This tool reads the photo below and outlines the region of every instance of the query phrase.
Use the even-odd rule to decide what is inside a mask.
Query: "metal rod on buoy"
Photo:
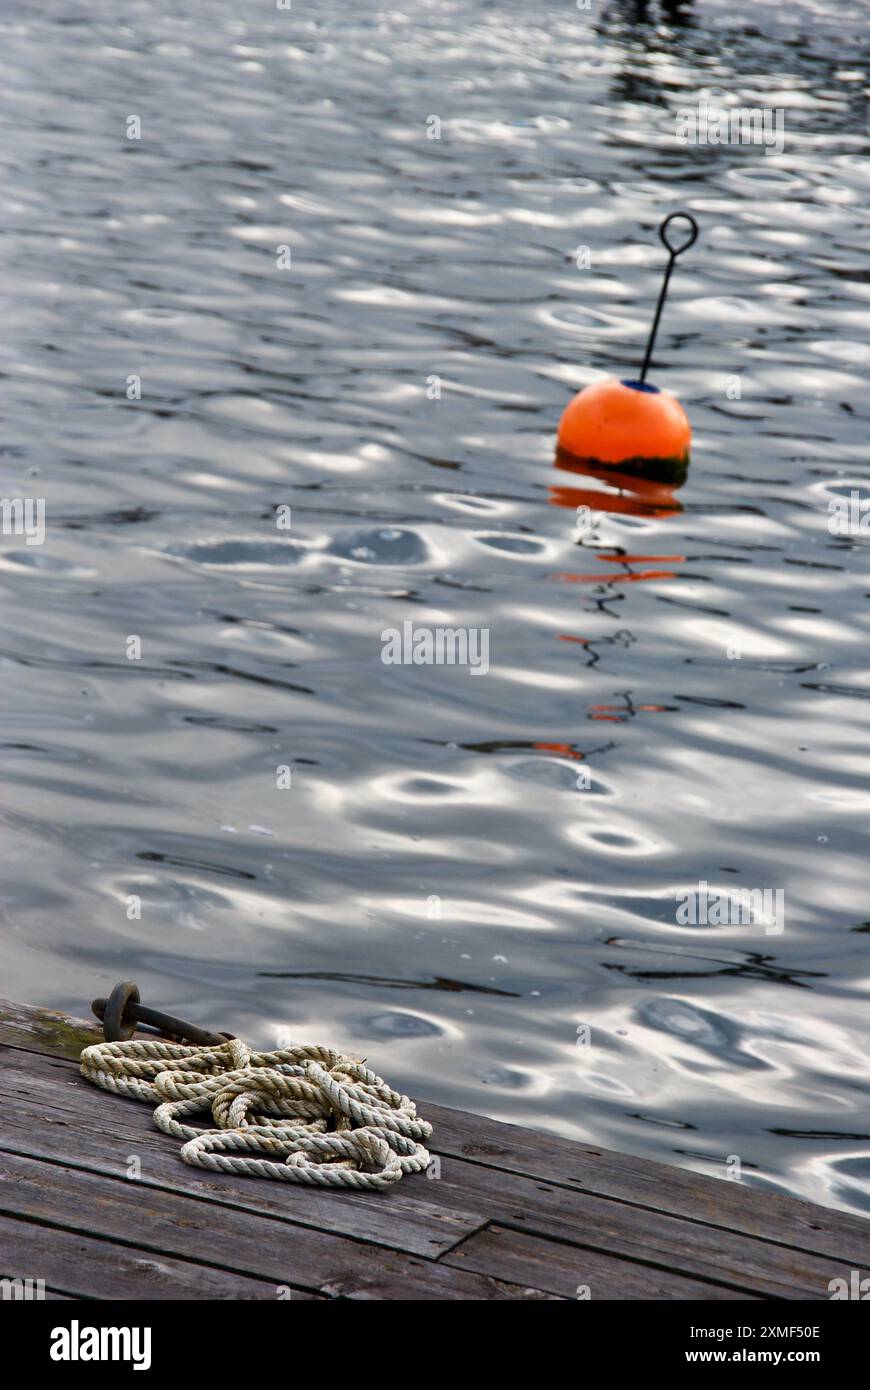
[[[636,470],[654,464],[660,476],[685,478],[691,440],[691,428],[685,412],[676,397],[645,380],[651,361],[658,327],[675,259],[693,244],[698,235],[698,224],[687,212],[674,212],[664,219],[659,228],[659,235],[669,255],[639,379],[606,379],[593,381],[578,392],[563,411],[557,431],[558,450],[570,457],[609,466],[624,465]],[[668,238],[668,229],[673,221],[681,219],[690,224],[687,238],[682,245],[674,245]]]
[[[650,364],[659,322],[675,259],[692,245],[698,236],[698,225],[694,218],[687,212],[677,212],[669,215],[660,225],[659,234],[661,240],[670,254],[666,268],[639,378],[639,382],[643,385]],[[669,224],[678,219],[686,220],[690,225],[690,235],[683,245],[675,247],[669,242],[666,235]]]

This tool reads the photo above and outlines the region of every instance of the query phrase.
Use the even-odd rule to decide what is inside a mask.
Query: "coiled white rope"
[[[318,1045],[298,1045],[272,1052],[254,1052],[238,1038],[216,1046],[190,1046],[158,1040],[134,1040],[91,1045],[81,1053],[81,1074],[105,1090],[155,1104],[154,1122],[163,1132],[184,1140],[180,1158],[194,1166],[322,1186],[382,1190],[399,1180],[403,1173],[426,1170],[431,1157],[420,1141],[430,1138],[433,1126],[417,1116],[414,1102],[397,1092],[361,1062]],[[210,1109],[216,1128],[200,1129],[179,1121],[178,1117]]]

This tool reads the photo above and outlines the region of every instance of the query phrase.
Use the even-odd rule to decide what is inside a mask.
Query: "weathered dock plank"
[[[178,1144],[152,1126],[148,1106],[103,1093],[82,1080],[75,1064],[82,1046],[99,1039],[96,1028],[60,1014],[0,1003],[0,1278],[42,1278],[54,1296],[93,1298],[216,1298],[341,1297],[487,1300],[585,1297],[628,1299],[827,1299],[830,1279],[870,1268],[870,1222],[835,1211],[427,1104],[421,1107],[437,1128],[431,1147],[440,1160],[440,1176],[410,1176],[386,1193],[329,1192],[189,1168],[178,1159]]]
[[[82,1047],[99,1040],[99,1035],[90,1021],[75,1019],[58,1011],[19,1004],[0,998],[0,1044],[27,1049],[56,1057],[78,1060]]]
[[[483,1224],[483,1216],[453,1211],[430,1200],[436,1184],[423,1179],[425,1185],[401,1183],[373,1202],[371,1194],[346,1191],[337,1202],[335,1193],[301,1187],[293,1189],[292,1204],[281,1185],[190,1168],[178,1159],[178,1144],[150,1125],[148,1108],[130,1100],[110,1096],[112,1124],[107,1128],[106,1095],[85,1081],[67,1063],[29,1055],[26,1064],[8,1060],[8,1053],[0,1070],[0,1147],[24,1155],[46,1158],[111,1177],[125,1177],[129,1156],[136,1155],[141,1166],[140,1183],[285,1220],[392,1246],[410,1253],[431,1256],[444,1252]]]
[[[863,1218],[775,1192],[765,1192],[740,1182],[708,1178],[690,1171],[488,1119],[477,1119],[472,1133],[465,1113],[427,1104],[427,1115],[437,1127],[437,1151],[505,1171],[569,1186],[610,1199],[650,1207],[671,1214],[832,1257],[867,1261],[870,1223]]]
[[[505,1279],[575,1300],[594,1294],[595,1299],[635,1300],[753,1300],[756,1295],[693,1279],[676,1272],[663,1270],[604,1255],[598,1251],[555,1242],[546,1238],[504,1227],[489,1226],[472,1237],[440,1261],[460,1269],[484,1272],[499,1268]]]
[[[0,1213],[0,1278],[44,1278],[46,1285],[75,1298],[115,1299],[125,1297],[166,1300],[275,1299],[275,1284],[202,1264],[192,1267],[189,1263],[139,1247],[122,1245],[55,1227],[15,1220]]]
[[[358,1242],[312,1228],[277,1222],[253,1212],[221,1207],[155,1187],[142,1191],[140,1184],[8,1154],[4,1153],[0,1208],[6,1217],[15,1217],[84,1241],[83,1249],[91,1251],[90,1235],[96,1229],[112,1251],[109,1266],[119,1265],[117,1276],[124,1283],[133,1263],[145,1279],[160,1278],[164,1268],[170,1272],[169,1289],[158,1296],[184,1299],[184,1281],[192,1277],[187,1261],[194,1262],[197,1282],[204,1280],[208,1290],[204,1297],[278,1297],[278,1290],[289,1290],[291,1297],[314,1285],[322,1292],[347,1296],[361,1290],[370,1298],[434,1298],[447,1288],[452,1297],[480,1300],[503,1296],[508,1281],[496,1282],[483,1271],[462,1270],[457,1278],[446,1267],[381,1246]],[[64,1286],[53,1262],[50,1280],[58,1287]],[[0,1262],[7,1254],[0,1237]],[[89,1288],[93,1288],[93,1272],[88,1269]],[[233,1295],[234,1280],[242,1292]],[[263,1282],[258,1290],[251,1281]]]

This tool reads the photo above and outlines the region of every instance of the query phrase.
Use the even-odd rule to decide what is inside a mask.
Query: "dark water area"
[[[868,787],[870,535],[831,531],[830,501],[869,493],[867,388],[870,318],[868,6],[861,4],[528,5],[461,0],[379,8],[334,0],[277,6],[92,2],[2,7],[2,496],[45,498],[45,544],[2,537],[2,892],[0,994],[80,1012],[118,978],[136,979],[147,1002],[269,1047],[281,1031],[351,1051],[412,1094],[722,1176],[735,1156],[745,1181],[870,1213]],[[572,393],[602,375],[636,376],[662,273],[659,220],[677,207],[694,214],[702,234],[675,271],[650,378],[682,399],[695,432],[685,484],[554,466],[555,425]],[[783,111],[784,146],[680,144],[675,113],[703,101]],[[487,632],[490,668],[384,664],[382,633],[407,623]],[[782,931],[754,923],[679,922],[676,897],[707,882],[711,893],[783,890]]]

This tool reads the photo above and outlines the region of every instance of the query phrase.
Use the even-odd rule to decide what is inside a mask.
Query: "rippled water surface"
[[[413,1094],[721,1175],[736,1154],[745,1180],[870,1212],[868,979],[868,536],[830,534],[828,500],[869,489],[867,446],[870,291],[867,6],[698,3],[675,13],[620,4],[450,0],[392,8],[319,0],[292,6],[91,2],[3,7],[3,496],[46,498],[46,543],[2,539],[3,994],[80,1011],[118,977],[137,980],[147,1001],[270,1045],[280,1029],[354,1051]],[[554,467],[554,427],[571,392],[602,374],[635,376],[664,263],[656,226],[675,207],[693,212],[702,236],[677,267],[651,376],[683,399],[696,433],[684,487]],[[784,110],[785,148],[683,145],[674,136],[677,109],[704,100]],[[383,664],[381,633],[407,622],[488,630],[490,670]],[[675,896],[705,880],[713,891],[784,889],[786,928],[678,924]]]

